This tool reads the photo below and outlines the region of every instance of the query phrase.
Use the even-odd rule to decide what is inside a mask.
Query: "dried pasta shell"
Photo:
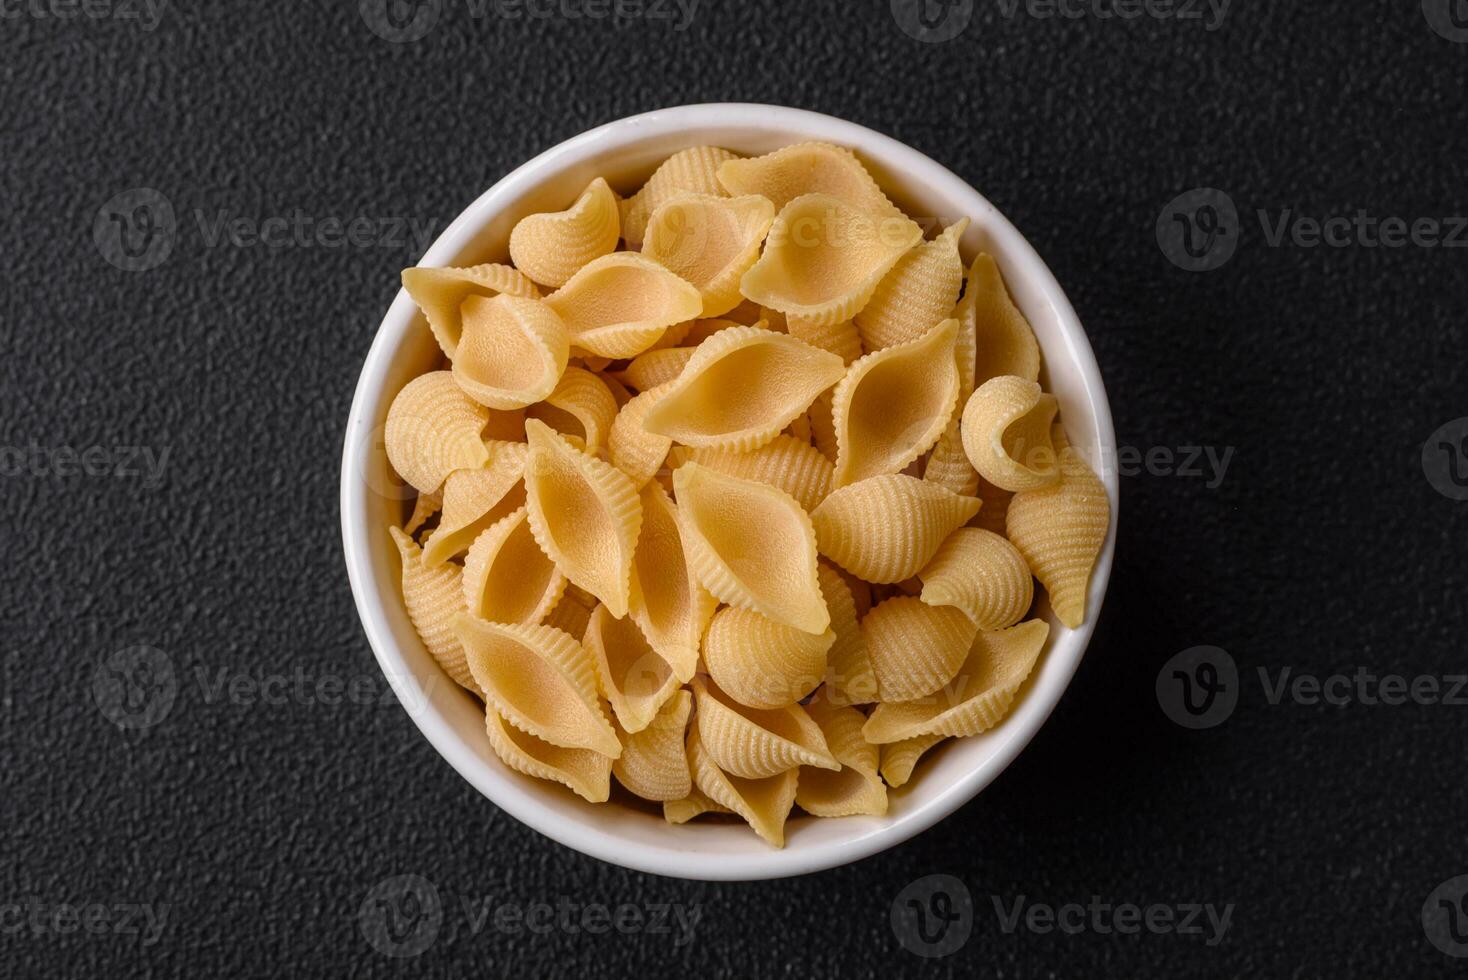
[[[814,447],[789,435],[781,434],[764,446],[748,452],[739,452],[724,448],[694,449],[691,457],[700,464],[726,474],[775,486],[792,496],[807,512],[813,511],[830,492],[833,464]]]
[[[738,159],[738,155],[728,150],[711,146],[696,146],[674,154],[662,163],[639,191],[624,203],[622,226],[624,238],[629,245],[638,245],[642,243],[650,215],[668,199],[684,192],[721,196],[725,192],[717,177],[718,168],[727,161]]]
[[[637,390],[644,392],[675,380],[683,371],[697,348],[689,347],[672,347],[647,351],[637,356],[618,376],[624,383]]]
[[[662,435],[648,431],[644,425],[646,414],[667,393],[668,385],[642,392],[625,405],[612,423],[608,446],[612,463],[630,478],[635,486],[642,487],[657,473],[672,446],[672,440]]]
[[[960,528],[951,533],[919,575],[923,584],[921,600],[931,605],[953,606],[964,612],[981,631],[1003,629],[1018,623],[1029,609],[1033,599],[1033,577],[1018,550],[1005,537],[975,528]]]
[[[1031,381],[1038,381],[1041,362],[1041,354],[1030,324],[1011,300],[994,259],[989,254],[979,254],[971,267],[964,300],[971,304],[975,321],[975,338],[977,357],[974,380],[976,386],[996,377],[1015,376]]]
[[[963,279],[963,266],[957,244],[970,222],[965,218],[947,228],[936,239],[918,245],[901,257],[879,284],[870,301],[854,319],[865,350],[874,351],[916,340],[937,323],[949,316],[958,301]]]
[[[793,315],[787,318],[787,328],[790,335],[814,347],[838,355],[847,366],[862,356],[863,351],[861,339],[854,321],[846,320],[831,324],[807,321],[800,317]]]
[[[493,298],[471,297],[462,304],[463,332],[452,368],[454,380],[474,400],[492,409],[511,410],[524,407],[545,398],[554,390],[567,366],[569,354],[569,332],[560,318],[544,301],[506,295]]]
[[[651,722],[661,707],[696,669],[696,656],[688,658],[676,668],[654,650],[634,621],[612,617],[604,605],[599,605],[592,615],[582,643],[591,655],[599,692],[610,702],[619,725],[628,733],[638,733]]]
[[[737,307],[743,298],[740,293],[740,278],[758,259],[761,246],[775,217],[775,209],[767,199],[753,194],[736,197],[683,193],[664,201],[651,215],[641,253],[663,265],[699,290],[703,303],[702,316],[715,318]]]
[[[512,230],[509,241],[510,256],[515,266],[536,282],[554,288],[564,285],[576,271],[593,260],[615,251],[620,235],[619,204],[616,196],[604,179],[595,178],[568,210],[561,212],[532,214],[520,220]]]
[[[969,526],[984,529],[1000,535],[1007,535],[1006,521],[1009,504],[1013,497],[1013,493],[994,486],[986,481],[978,479],[975,494],[982,502],[979,513],[969,522]]]
[[[1055,485],[1060,477],[1050,433],[1058,405],[1054,396],[1042,391],[1037,383],[1016,377],[1004,376],[989,380],[979,387],[969,399],[962,412],[962,439],[966,454],[979,475],[996,486],[1009,491],[1033,490]]]
[[[835,633],[829,629],[821,634],[808,633],[777,622],[747,609],[727,607],[717,611],[710,623],[703,643],[703,660],[709,674],[723,691],[740,703],[753,708],[780,708],[800,701],[820,684],[826,671],[826,656],[835,641]]]
[[[465,604],[471,614],[485,620],[506,623],[535,624],[543,621],[560,600],[567,584],[565,578],[538,546],[529,526],[527,508],[523,506],[479,534],[470,547],[464,563],[462,584]]]
[[[582,368],[568,367],[555,388],[542,403],[531,406],[527,412],[527,417],[539,419],[563,435],[578,439],[586,451],[595,454],[606,446],[609,432],[618,411],[616,400],[609,388],[598,376]]]
[[[673,476],[682,541],[698,579],[719,601],[750,610],[807,633],[821,634],[827,631],[830,619],[816,578],[816,539],[809,517],[792,496],[770,485],[730,476],[690,461],[679,467]]]
[[[462,613],[453,620],[453,629],[462,645],[473,677],[486,698],[486,703],[515,727],[559,747],[588,749],[616,759],[622,748],[597,696],[591,656],[572,636],[550,626],[495,624]]]
[[[950,681],[964,663],[978,628],[961,612],[955,608],[929,606],[917,598],[901,595],[881,601],[862,621],[862,629],[878,684],[881,702],[915,700],[933,694]]]
[[[732,810],[710,799],[694,785],[688,796],[680,800],[664,802],[663,810],[665,819],[669,824],[676,825],[685,823],[701,815],[709,813],[724,814],[733,814]]]
[[[955,493],[966,496],[976,496],[979,478],[963,449],[960,418],[954,417],[931,451],[923,470],[923,478]]]
[[[488,461],[489,453],[480,436],[488,418],[487,410],[467,396],[455,382],[450,371],[434,371],[411,380],[394,399],[388,411],[384,433],[385,450],[391,466],[402,479],[421,493],[436,493],[449,473],[456,469],[481,467]]]
[[[800,772],[795,803],[807,812],[820,817],[839,817],[857,815],[885,815],[888,807],[886,788],[879,773],[880,749],[865,740],[861,732],[866,717],[854,708],[837,706],[818,700],[808,708],[810,718],[818,725],[832,754],[839,764],[839,769],[805,767]]]
[[[419,494],[415,499],[413,510],[408,520],[403,527],[404,532],[412,536],[442,509],[441,494]]]
[[[665,490],[657,483],[649,483],[640,490],[643,520],[632,567],[630,598],[631,615],[656,651],[673,665],[696,665],[703,633],[717,606],[717,601],[698,581],[685,552],[676,508]],[[680,670],[680,680],[685,681],[694,673],[692,669]]]
[[[424,559],[427,564],[439,564],[468,548],[482,532],[511,513],[524,503],[524,494],[519,485],[523,477],[529,449],[522,443],[496,442],[485,444],[490,451],[490,460],[483,468],[455,470],[445,481],[443,493],[444,507],[438,526],[425,541]]]
[[[822,142],[806,142],[785,147],[763,156],[726,162],[718,170],[718,180],[730,194],[757,194],[769,199],[778,211],[798,197],[813,193],[830,195],[862,210],[877,214],[900,214],[853,152],[845,148]]]
[[[818,579],[831,616],[831,627],[835,640],[828,652],[824,697],[833,704],[842,705],[870,703],[877,700],[878,688],[860,625],[860,617],[854,595],[845,577],[833,566],[822,561],[818,566]]]
[[[811,427],[813,445],[834,464],[839,456],[839,444],[833,412],[833,393],[827,392],[819,396],[812,404],[807,414]]]
[[[479,689],[469,671],[462,646],[452,628],[453,619],[462,610],[461,571],[457,565],[428,566],[422,561],[420,549],[410,537],[398,528],[390,528],[391,535],[397,547],[401,561],[401,587],[408,615],[425,648],[442,669],[458,684],[477,694]]]
[[[603,370],[594,373],[596,377],[601,381],[612,394],[618,410],[623,407],[634,397],[634,393],[630,390],[617,378]]]
[[[872,477],[833,491],[811,515],[820,552],[851,573],[871,583],[894,583],[913,577],[933,557],[947,536],[971,518],[981,506],[976,498],[959,496],[936,484],[900,473]]]
[[[529,519],[536,541],[567,578],[602,601],[619,618],[627,614],[632,559],[642,519],[637,492],[630,479],[612,465],[580,451],[541,422],[531,419],[526,426],[530,449],[525,476]]]
[[[946,736],[932,734],[918,736],[900,741],[881,745],[881,774],[889,786],[896,788],[906,784],[920,758],[931,748],[945,740]]]
[[[454,359],[463,330],[460,309],[465,300],[472,296],[489,297],[504,293],[533,299],[541,297],[538,289],[525,275],[510,266],[490,263],[471,267],[439,268],[409,268],[402,271],[402,282],[409,295],[424,313],[434,336],[446,356]]]
[[[866,355],[851,365],[833,393],[832,412],[837,448],[834,486],[839,488],[871,476],[897,472],[908,466],[937,442],[954,414],[958,393],[958,375],[953,356],[957,325],[952,318],[936,325],[919,339]]]
[[[657,263],[637,253],[617,252],[596,259],[576,272],[567,283],[543,301],[565,321],[573,347],[594,355],[610,358],[630,358],[652,347],[671,326],[700,316],[702,302],[697,289]]]
[[[562,783],[590,803],[605,803],[610,797],[610,775],[614,762],[607,756],[589,749],[560,747],[510,725],[492,706],[486,709],[486,729],[491,746],[504,764],[513,770],[535,778]]]
[[[750,779],[766,778],[802,766],[836,770],[840,765],[828,749],[820,728],[798,703],[775,709],[755,709],[740,704],[716,687],[696,678],[692,684],[697,706],[696,720],[703,746],[720,769],[729,774]]]
[[[690,728],[687,746],[690,769],[697,788],[711,800],[740,815],[760,837],[779,849],[784,846],[785,822],[794,803],[799,770],[792,769],[778,775],[758,780],[748,780],[725,773],[716,765],[702,744],[697,724]]]
[[[921,241],[922,229],[906,218],[885,219],[826,194],[808,194],[790,201],[777,215],[761,257],[741,279],[741,291],[745,297],[790,316],[798,316],[809,325],[832,324],[851,319],[866,306],[880,281],[905,252]]]
[[[862,729],[867,741],[882,744],[896,742],[922,735],[973,736],[994,727],[1007,714],[1019,689],[1033,669],[1050,631],[1044,620],[1032,620],[1004,630],[978,632],[971,651],[949,687],[936,697],[906,704],[884,703],[877,706]]]
[[[545,624],[561,630],[579,641],[584,637],[592,613],[599,603],[596,598],[568,581],[561,597],[545,620]]]
[[[685,740],[693,699],[689,691],[680,688],[661,708],[653,720],[638,733],[624,734],[622,755],[610,765],[618,781],[632,793],[647,800],[672,803],[688,798],[693,790],[687,757]]]

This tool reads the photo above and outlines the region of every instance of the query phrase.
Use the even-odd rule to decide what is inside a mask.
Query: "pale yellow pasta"
[[[634,358],[618,376],[626,384],[639,391],[647,391],[672,381],[680,375],[697,348],[690,346],[681,346],[650,350]]]
[[[1057,484],[1059,476],[1050,430],[1059,405],[1054,396],[1042,391],[1037,383],[1013,376],[1003,376],[989,380],[975,390],[962,412],[962,439],[966,455],[980,476],[997,487],[1011,491],[1032,490]]]
[[[521,484],[528,455],[528,447],[521,443],[496,442],[485,444],[491,453],[488,463],[481,468],[455,470],[445,481],[443,493],[444,504],[438,527],[427,537],[424,548],[424,561],[430,565],[441,563],[467,549],[483,531],[521,506],[525,496]]]
[[[609,388],[598,376],[584,369],[568,366],[556,387],[542,402],[527,409],[527,417],[541,420],[563,435],[573,437],[581,442],[581,447],[593,455],[606,446],[610,428],[618,411],[616,400]]]
[[[777,210],[799,197],[813,193],[822,193],[838,198],[855,207],[874,214],[895,214],[899,213],[854,154],[846,148],[820,142],[806,142],[785,147],[763,156],[726,162],[718,170],[718,180],[730,194],[757,194],[769,199]]]
[[[647,430],[644,425],[646,415],[658,401],[667,394],[669,384],[639,393],[619,411],[611,426],[608,447],[611,462],[632,480],[633,484],[640,488],[652,479],[662,465],[672,445],[672,440],[665,436]]]
[[[936,324],[949,316],[958,301],[963,279],[963,267],[957,244],[970,222],[965,218],[947,228],[935,239],[918,245],[902,256],[881,281],[868,304],[854,318],[864,348],[870,352],[916,340]]]
[[[583,639],[591,614],[599,603],[596,597],[568,581],[559,601],[555,605],[545,619],[545,624],[557,628],[579,640]]]
[[[502,293],[535,299],[540,297],[538,289],[524,274],[506,265],[490,263],[471,267],[437,268],[413,268],[402,270],[402,283],[409,295],[424,313],[434,336],[446,356],[455,358],[462,331],[461,306],[470,296],[491,297]]]
[[[647,351],[651,351],[680,346],[684,346],[684,340],[699,321],[695,320],[687,320],[669,327],[663,334]],[[686,346],[696,346],[696,344],[687,344]]]
[[[746,452],[768,443],[807,408],[817,395],[841,379],[845,368],[839,358],[788,336],[757,327],[726,328],[699,346],[678,378],[644,419],[646,429],[692,447],[719,447]]]
[[[618,781],[632,793],[647,800],[670,803],[688,798],[693,790],[686,752],[686,732],[694,698],[687,689],[679,689],[661,708],[651,722],[638,733],[621,733],[623,749],[621,756],[612,763],[611,768]]]
[[[510,257],[516,267],[537,283],[554,288],[564,285],[576,271],[593,260],[614,251],[620,236],[619,204],[616,196],[604,179],[595,178],[568,210],[560,212],[532,214],[520,220],[512,230],[509,241]]]
[[[897,742],[923,735],[972,736],[996,726],[1008,712],[1016,695],[1032,670],[1044,646],[1050,628],[1044,620],[1032,620],[1007,629],[977,633],[969,655],[950,684],[938,696],[911,703],[881,703],[873,710],[862,731],[867,741],[880,744]]]
[[[1076,450],[1070,447],[1059,424],[1052,435],[1059,450],[1059,481],[1052,487],[1016,493],[1008,505],[1007,534],[1049,595],[1051,606],[1062,623],[1074,629],[1085,620],[1088,583],[1108,531],[1111,510],[1106,489]]]
[[[730,318],[705,318],[694,320],[687,333],[680,339],[679,346],[691,347],[695,348],[710,337],[722,330],[736,326],[752,326],[761,321],[762,317],[756,316],[747,323],[742,320],[737,321]]]
[[[464,561],[462,586],[466,609],[476,617],[495,622],[533,624],[542,622],[560,600],[567,580],[537,545],[529,525],[527,508],[523,506],[486,529],[475,538]]]
[[[984,480],[978,478],[975,494],[982,502],[979,513],[969,522],[969,526],[983,529],[1002,535],[1007,535],[1006,521],[1009,504],[1015,494],[997,487]]]
[[[558,315],[542,300],[503,295],[494,298],[470,297],[462,306],[463,332],[452,368],[454,379],[472,399],[492,409],[514,410],[541,400],[553,391],[567,366],[569,351],[569,331]]]
[[[479,690],[469,670],[463,649],[452,628],[453,619],[462,611],[461,568],[452,564],[430,566],[424,563],[418,546],[407,534],[397,528],[389,528],[401,560],[401,588],[409,618],[428,653],[455,682],[475,693]]]
[[[964,300],[971,303],[974,317],[977,358],[974,384],[980,385],[994,377],[1015,376],[1031,381],[1038,381],[1041,362],[1040,351],[1029,323],[1010,298],[996,263],[989,254],[979,254],[971,267]]]
[[[880,746],[881,752],[880,773],[889,786],[895,788],[905,785],[909,780],[919,760],[927,751],[946,739],[946,736],[932,734],[918,736]]]
[[[889,474],[869,478],[834,491],[811,514],[820,553],[867,582],[896,583],[916,575],[938,550],[946,537],[975,515],[981,505],[976,498],[959,496],[936,484],[902,474]]]
[[[700,464],[726,474],[775,486],[792,496],[808,512],[813,511],[830,492],[833,466],[816,448],[789,435],[782,434],[758,449],[744,452],[721,448],[693,449],[692,458]]]
[[[809,634],[826,633],[830,620],[816,576],[817,552],[815,534],[808,515],[791,495],[767,484],[731,476],[690,461],[679,467],[673,477],[683,544],[698,579],[719,601],[750,610]]]
[[[957,405],[958,375],[953,356],[957,325],[951,318],[936,325],[919,339],[866,355],[851,365],[833,393],[832,412],[837,448],[834,484],[838,488],[872,476],[901,471],[934,445],[948,425]]]
[[[497,624],[478,619],[465,612],[453,619],[453,629],[463,647],[472,675],[488,704],[512,726],[559,747],[588,749],[616,759],[622,748],[598,697],[591,656],[573,637],[551,626]]]
[[[440,512],[442,505],[441,493],[437,494],[419,494],[415,499],[413,510],[408,520],[403,527],[404,532],[412,536],[431,519]]]
[[[926,604],[954,606],[964,612],[980,630],[1004,629],[1019,622],[1028,611],[1033,599],[1033,577],[1018,550],[1004,537],[984,530],[966,527],[953,531],[919,574],[923,585],[920,597]]]
[[[589,802],[604,804],[610,797],[610,776],[614,763],[610,757],[587,748],[568,748],[555,745],[506,723],[505,719],[492,707],[486,707],[486,729],[490,743],[496,754],[509,768],[532,777],[561,783]]]
[[[740,293],[740,278],[755,262],[776,214],[769,200],[753,194],[735,197],[682,193],[663,202],[650,216],[641,253],[665,266],[698,289],[703,300],[702,317],[718,317],[737,307],[743,298]]]
[[[812,440],[812,435],[810,421],[807,413],[802,413],[784,430],[783,434],[790,436],[802,444],[809,446]]]
[[[732,810],[710,799],[694,785],[688,796],[679,800],[665,802],[663,809],[665,819],[669,824],[676,825],[685,823],[701,815],[710,813],[721,814],[733,814]]]
[[[468,397],[456,383],[450,371],[433,371],[413,379],[396,396],[389,408],[384,430],[384,446],[390,465],[402,479],[421,493],[436,494],[449,473],[457,469],[482,467],[488,460],[489,454],[480,435],[488,419],[488,410]]]
[[[670,198],[684,192],[714,195],[725,194],[716,174],[724,162],[738,159],[738,155],[728,150],[712,146],[696,146],[674,154],[662,163],[638,192],[623,203],[622,214],[623,237],[631,247],[642,243],[649,218],[658,207]]]
[[[979,478],[963,449],[960,420],[956,415],[949,423],[930,453],[923,470],[923,478],[955,493],[967,496],[976,496]]]
[[[820,323],[793,315],[787,318],[787,329],[789,334],[815,347],[837,355],[848,365],[863,356],[862,342],[854,321],[846,320],[835,323]]]
[[[836,770],[840,765],[830,752],[821,730],[800,704],[793,704],[775,709],[757,709],[740,704],[713,685],[695,677],[692,685],[697,707],[696,721],[703,746],[715,763],[726,773],[748,779],[764,778],[803,766]]]
[[[778,214],[770,232],[763,254],[741,279],[741,291],[745,297],[790,316],[798,316],[811,325],[832,324],[853,318],[868,302],[880,281],[906,251],[922,239],[922,231],[916,224],[903,218],[896,228],[867,211],[827,194],[807,194],[788,203]]]
[[[820,684],[826,671],[826,655],[835,642],[835,633],[828,629],[821,634],[809,633],[775,621],[751,610],[730,606],[719,610],[710,622],[703,644],[703,661],[709,674],[722,690],[741,704],[754,708],[778,708],[793,704],[806,696]]]
[[[672,664],[696,663],[703,633],[717,606],[717,601],[698,581],[685,552],[676,509],[667,492],[658,483],[647,483],[640,491],[643,521],[635,552],[631,577],[630,612],[655,650]]]
[[[696,670],[696,656],[687,657],[676,668],[654,650],[634,621],[612,617],[604,605],[599,605],[592,614],[582,642],[591,655],[599,691],[610,703],[618,723],[624,731],[634,734],[647,727],[662,706]]]
[[[753,325],[762,319],[769,319],[769,311],[765,311],[760,305],[746,299],[720,319],[697,321],[686,342],[695,346],[699,341],[692,338],[701,331],[704,339],[717,328],[717,324]],[[771,329],[780,329],[771,325]]]
[[[661,265],[637,253],[617,252],[598,258],[580,269],[567,283],[543,301],[565,321],[573,348],[590,354],[610,358],[630,358],[652,347],[672,325],[699,317],[703,305],[698,290]]]
[[[803,767],[799,773],[796,802],[806,812],[822,817],[838,817],[856,815],[884,815],[888,808],[887,791],[879,774],[880,752],[877,746],[867,742],[861,733],[866,717],[855,708],[832,705],[817,698],[809,707],[809,716],[818,725],[833,756],[839,764],[839,769],[832,771],[827,767]]]
[[[623,407],[634,397],[634,393],[630,390],[617,378],[603,370],[599,370],[594,374],[606,387],[612,394],[616,405],[619,411]]]
[[[799,770],[793,769],[764,779],[750,780],[728,774],[719,769],[702,744],[697,725],[690,727],[687,746],[690,769],[697,788],[712,801],[740,815],[760,837],[779,849],[784,846],[786,821],[794,803]]]
[[[870,703],[877,700],[878,692],[876,680],[867,651],[865,638],[860,627],[860,617],[866,610],[859,612],[852,589],[840,571],[824,562],[818,564],[818,579],[831,616],[831,628],[836,637],[827,654],[824,697],[834,704],[842,705]]]
[[[873,608],[862,621],[861,626],[878,686],[879,699],[883,702],[921,699],[936,692],[951,680],[963,664],[978,628],[961,612],[951,607],[931,606],[914,597],[899,595],[885,600]]]
[[[812,434],[812,444],[834,464],[839,456],[839,447],[833,410],[833,393],[827,392],[817,397],[806,414],[810,422]]]
[[[632,558],[642,519],[640,502],[631,480],[615,467],[574,447],[544,424],[532,419],[525,424],[530,448],[525,477],[530,526],[538,544],[569,580],[597,597],[618,617],[627,615]]]

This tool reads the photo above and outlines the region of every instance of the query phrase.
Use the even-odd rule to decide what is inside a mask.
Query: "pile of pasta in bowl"
[[[627,199],[597,178],[563,212],[530,214],[512,228],[508,264],[406,269],[402,279],[446,356],[441,368],[412,379],[390,404],[383,438],[391,466],[418,494],[410,516],[390,531],[401,557],[403,602],[424,646],[450,678],[484,702],[488,743],[510,770],[559,783],[594,804],[610,800],[614,781],[679,825],[703,814],[734,814],[777,848],[794,807],[819,818],[887,813],[889,788],[907,784],[924,752],[946,739],[977,735],[1001,722],[1044,650],[1051,627],[1035,612],[1037,578],[1058,621],[1073,628],[1084,621],[1089,578],[1110,524],[1106,491],[1057,423],[1057,399],[1040,389],[1041,351],[990,255],[960,256],[966,218],[930,234],[894,205],[849,149],[806,142],[750,159],[708,145],[677,152]]]

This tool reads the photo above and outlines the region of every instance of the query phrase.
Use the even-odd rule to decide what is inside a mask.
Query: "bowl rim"
[[[1118,480],[1114,466],[1097,468],[1111,504],[1110,526],[1090,580],[1086,622],[1069,633],[1071,640],[1045,691],[1031,689],[997,729],[1005,734],[988,757],[934,797],[847,839],[770,850],[760,855],[694,851],[671,840],[664,848],[577,823],[516,785],[515,774],[494,772],[469,749],[410,668],[382,608],[384,583],[376,581],[365,531],[369,487],[364,468],[367,442],[357,435],[372,424],[385,397],[392,356],[415,322],[416,306],[400,288],[376,331],[356,386],[344,437],[340,497],[344,557],[356,608],[374,655],[395,693],[416,725],[441,756],[491,802],[536,832],[599,860],[653,874],[702,880],[751,880],[806,874],[855,862],[910,839],[961,808],[1006,769],[1041,728],[1068,687],[1091,640],[1109,582],[1118,525]],[[814,111],[759,103],[702,103],[658,109],[605,123],[553,146],[507,174],[479,196],[439,235],[417,264],[440,267],[458,256],[504,205],[536,187],[550,172],[612,144],[628,145],[698,127],[794,130],[806,137],[877,152],[950,202],[969,198],[1008,266],[1020,268],[1051,308],[1090,409],[1099,459],[1113,459],[1117,447],[1108,398],[1090,342],[1060,283],[1027,240],[983,195],[946,167],[911,146],[857,123]],[[1047,662],[1060,655],[1054,644],[1046,653]]]

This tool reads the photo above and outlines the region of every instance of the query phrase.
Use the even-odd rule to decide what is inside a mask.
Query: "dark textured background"
[[[1434,34],[1417,0],[1237,2],[1216,32],[1196,22],[1010,19],[985,0],[956,41],[922,44],[900,31],[884,0],[705,1],[685,32],[663,22],[473,19],[457,0],[421,42],[395,45],[372,35],[353,1],[175,2],[152,33],[129,21],[40,18],[7,1],[0,25],[1,445],[15,449],[139,445],[170,453],[161,480],[7,472],[3,480],[3,864],[0,904],[167,903],[162,937],[40,933],[0,918],[0,973],[7,976],[556,975],[615,977],[655,968],[751,975],[878,976],[897,970],[991,976],[1448,976],[1464,968],[1428,943],[1418,913],[1433,887],[1468,870],[1465,707],[1269,705],[1255,668],[1448,674],[1464,667],[1467,506],[1433,490],[1419,460],[1430,432],[1468,411],[1468,251],[1266,247],[1254,210],[1441,217],[1468,211],[1468,46]],[[341,433],[359,368],[377,324],[419,247],[208,247],[194,215],[413,216],[439,230],[483,189],[523,160],[591,126],[656,106],[718,100],[766,101],[823,110],[883,130],[949,165],[1009,214],[1065,283],[1099,355],[1123,445],[1234,447],[1225,481],[1145,474],[1123,479],[1122,530],[1110,595],[1088,658],[1051,721],[1023,756],[975,802],[916,840],[849,868],[773,884],[709,885],[642,876],[578,856],[501,815],[443,763],[396,704],[253,703],[210,695],[214,678],[288,676],[383,685],[356,619],[341,559],[336,498]],[[1232,928],[1217,947],[1196,936],[1001,933],[989,899],[1236,904]],[[697,937],[472,932],[460,902],[551,903],[700,902]],[[1237,255],[1218,272],[1191,275],[1168,263],[1153,234],[1158,212],[1179,192],[1205,184],[1228,191],[1245,217]],[[1239,709],[1220,728],[1185,732],[1159,711],[1153,678],[1171,655],[1199,643],[1226,647],[1245,674]],[[356,912],[374,883],[403,872],[430,878],[447,904],[439,940],[417,960],[385,959],[363,939]],[[974,936],[948,959],[920,960],[898,946],[888,911],[904,884],[934,872],[958,876],[975,896]],[[92,242],[97,211],[116,193],[144,185],[166,194],[180,221],[171,257],[147,273],[115,269]],[[179,691],[168,717],[144,731],[119,731],[92,699],[94,672],[105,657],[140,644],[168,653]]]

